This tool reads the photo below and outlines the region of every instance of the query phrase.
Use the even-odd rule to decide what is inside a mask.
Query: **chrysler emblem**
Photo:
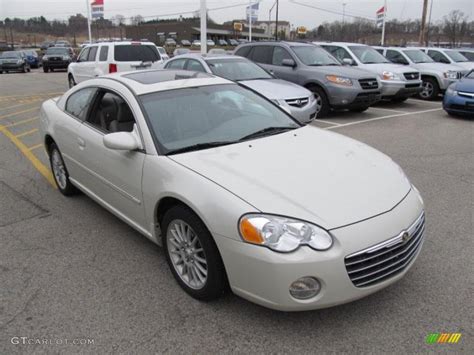
[[[298,99],[296,102],[298,106],[301,106],[301,100]]]
[[[402,236],[402,239],[403,243],[407,243],[410,239],[411,237],[408,232],[404,232]]]

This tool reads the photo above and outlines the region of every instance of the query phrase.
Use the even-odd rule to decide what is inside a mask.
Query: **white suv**
[[[76,62],[70,64],[68,68],[68,77],[69,87],[72,87],[78,83],[90,79],[106,74],[133,70],[158,68],[163,60],[156,46],[151,42],[104,42],[84,47],[80,53]]]

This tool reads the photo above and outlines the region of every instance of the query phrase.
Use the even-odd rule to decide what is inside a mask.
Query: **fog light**
[[[290,285],[289,291],[292,296],[297,299],[308,299],[313,297],[317,295],[320,291],[321,287],[320,282],[316,278],[312,277],[302,277],[295,281]]]

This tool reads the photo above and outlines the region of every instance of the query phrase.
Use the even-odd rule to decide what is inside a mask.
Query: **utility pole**
[[[342,3],[343,8],[342,23],[344,26],[345,22],[345,8],[347,4],[348,3]]]
[[[206,0],[200,0],[200,28],[201,50],[201,54],[207,54],[207,7]]]
[[[10,22],[10,33],[11,47],[13,51],[14,49],[14,41],[13,37],[12,26]]]
[[[279,12],[279,0],[276,0],[276,12],[275,29],[275,40],[278,41],[278,28]]]
[[[430,6],[430,10],[428,22],[427,32],[425,40],[426,42],[426,46],[429,46],[429,42],[430,30],[432,14],[432,9],[434,0],[431,0]]]
[[[252,14],[253,16],[252,9],[252,0],[249,0],[249,42],[252,42]]]
[[[427,10],[428,4],[428,0],[423,0],[423,7],[421,23],[420,30],[419,41],[419,45],[422,46],[424,45],[425,39],[425,29]]]
[[[383,17],[382,32],[381,45],[384,46],[385,44],[385,29],[386,23],[387,5],[387,0],[385,0],[384,3],[384,12]]]

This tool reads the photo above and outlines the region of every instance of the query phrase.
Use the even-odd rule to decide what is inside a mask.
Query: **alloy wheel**
[[[192,228],[187,223],[179,219],[175,219],[169,224],[167,232],[167,248],[173,266],[182,281],[189,287],[195,289],[200,289],[204,287],[207,280],[208,268],[206,256],[200,242],[199,238]]]
[[[66,170],[62,159],[58,150],[56,148],[52,153],[52,168],[55,179],[58,185],[61,189],[65,189],[67,184],[67,179]]]
[[[316,101],[316,112],[318,115],[322,107],[322,100],[321,96],[317,93],[313,93]]]
[[[421,97],[426,99],[431,97],[433,94],[434,88],[431,82],[422,82],[424,83],[422,85],[423,89],[420,93],[420,95]]]

